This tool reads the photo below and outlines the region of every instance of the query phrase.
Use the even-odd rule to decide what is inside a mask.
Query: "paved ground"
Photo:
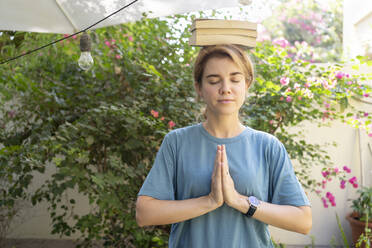
[[[4,248],[74,248],[75,246],[73,241],[69,240],[56,240],[36,239],[9,239],[6,244]],[[303,248],[306,246],[291,245],[287,245],[286,248]],[[331,248],[331,246],[315,246],[315,248]],[[334,247],[337,248],[342,248],[342,246],[338,246],[340,247]],[[312,246],[307,246],[310,247]]]
[[[75,243],[71,240],[62,240],[34,239],[7,239],[6,243],[4,248],[75,248]],[[95,246],[91,248],[99,248],[99,246]]]

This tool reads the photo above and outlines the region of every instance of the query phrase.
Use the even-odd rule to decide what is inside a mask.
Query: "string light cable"
[[[28,55],[44,48],[52,45],[59,42],[81,33],[85,32],[98,24],[116,14],[126,8],[140,0],[135,0],[130,3],[124,6],[118,10],[114,12],[100,20],[86,28],[82,30],[67,36],[52,42],[35,49],[30,51],[28,51],[22,54],[6,60],[0,62],[0,65],[4,64],[17,59],[24,56]]]

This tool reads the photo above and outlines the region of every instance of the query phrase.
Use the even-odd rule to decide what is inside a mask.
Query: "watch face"
[[[249,199],[250,203],[254,206],[258,206],[259,204],[259,202],[257,198],[253,196],[250,196]]]

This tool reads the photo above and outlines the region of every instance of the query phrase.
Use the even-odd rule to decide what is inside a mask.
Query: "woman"
[[[138,195],[136,210],[136,218],[139,226],[172,224],[169,242],[169,247],[193,247],[233,248],[244,247],[273,247],[268,230],[269,225],[305,234],[310,231],[312,223],[311,208],[308,200],[296,177],[287,153],[282,143],[272,135],[243,126],[239,119],[239,110],[244,102],[247,91],[254,78],[253,66],[245,52],[235,45],[207,46],[201,49],[194,65],[195,88],[198,95],[206,104],[205,120],[203,123],[175,130],[166,135],[156,157],[155,162]]]

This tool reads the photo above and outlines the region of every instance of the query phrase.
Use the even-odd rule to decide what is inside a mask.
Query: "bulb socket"
[[[89,52],[91,49],[91,41],[90,36],[86,33],[85,32],[81,35],[80,40],[80,48],[81,52]]]

